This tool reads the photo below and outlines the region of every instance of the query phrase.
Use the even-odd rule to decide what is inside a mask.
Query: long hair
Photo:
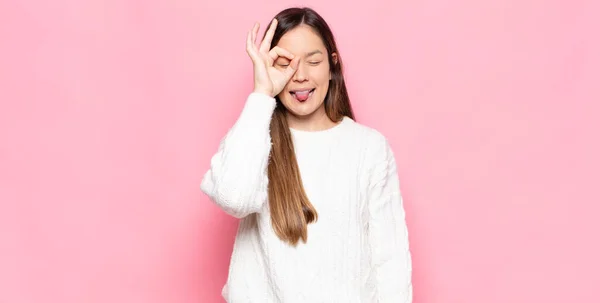
[[[277,236],[284,241],[295,246],[301,238],[305,244],[307,240],[307,225],[318,220],[318,213],[307,197],[302,182],[291,136],[286,117],[287,111],[280,99],[276,97],[277,104],[270,125],[270,132],[272,144],[268,166],[268,194],[271,219],[271,224]],[[282,11],[275,16],[278,21],[270,47],[274,47],[285,33],[303,24],[311,27],[321,38],[327,50],[331,76],[329,88],[324,101],[325,112],[331,121],[340,122],[345,115],[355,120],[343,76],[342,60],[337,48],[333,34],[327,23],[320,15],[310,8],[289,8]],[[332,56],[333,52],[337,54],[337,63]]]

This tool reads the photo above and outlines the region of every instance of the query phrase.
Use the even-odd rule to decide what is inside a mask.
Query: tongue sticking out
[[[305,91],[298,91],[294,93],[295,97],[300,101],[306,101],[308,98],[311,91],[309,90]]]

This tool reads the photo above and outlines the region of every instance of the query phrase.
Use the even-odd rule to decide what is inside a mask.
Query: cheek
[[[318,69],[315,69],[313,74],[313,78],[316,83],[321,86],[326,85],[328,84],[329,80],[329,74],[330,76],[329,68],[326,66],[322,67],[318,67]]]

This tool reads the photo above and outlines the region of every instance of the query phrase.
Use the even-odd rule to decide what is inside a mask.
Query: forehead
[[[301,25],[285,33],[280,39],[277,45],[289,51],[295,55],[303,56],[310,52],[317,50],[321,50],[323,54],[326,54],[326,49],[320,36],[310,27],[306,25]]]

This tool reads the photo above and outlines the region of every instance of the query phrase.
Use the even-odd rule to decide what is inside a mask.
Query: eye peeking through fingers
[[[280,57],[276,62],[276,65],[282,67],[286,67],[290,64],[290,60],[289,60],[285,58]]]

